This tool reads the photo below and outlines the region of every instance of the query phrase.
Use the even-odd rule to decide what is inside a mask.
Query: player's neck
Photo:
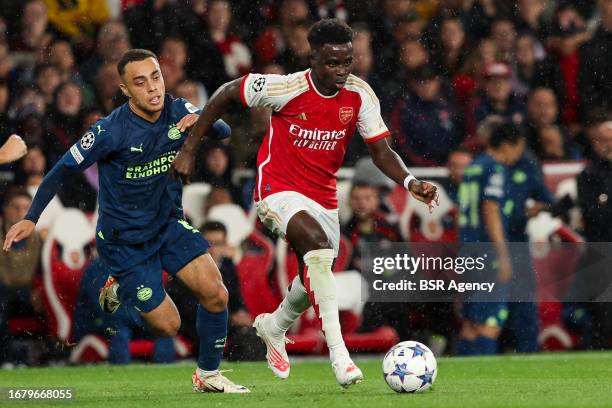
[[[319,93],[325,96],[331,96],[335,95],[338,91],[338,89],[336,88],[329,90],[331,89],[326,89],[321,83],[321,82],[317,77],[314,71],[314,70],[311,69],[310,74],[310,78],[312,82],[313,85]]]
[[[153,123],[157,121],[161,115],[162,111],[162,110],[154,112],[148,112],[140,108],[135,104],[133,103],[131,99],[130,99],[128,103],[131,110],[134,114],[149,122]]]
[[[500,152],[489,148],[486,152],[496,161],[499,163],[506,164],[504,155]]]

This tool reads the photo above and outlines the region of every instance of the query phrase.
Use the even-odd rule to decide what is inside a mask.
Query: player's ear
[[[309,52],[309,59],[311,66],[315,64],[318,55],[318,51],[315,47],[311,47],[311,48]]]
[[[125,84],[121,83],[120,82],[119,86],[122,92],[126,97],[130,98],[131,96],[128,89]]]

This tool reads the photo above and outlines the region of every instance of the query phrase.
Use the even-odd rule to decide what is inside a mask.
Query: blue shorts
[[[469,321],[478,325],[496,326],[503,327],[508,317],[508,307],[506,302],[467,302],[462,305],[461,315],[464,319]]]
[[[166,295],[162,280],[162,269],[173,276],[194,259],[207,252],[209,245],[200,232],[183,220],[173,219],[160,230],[158,237],[146,242],[132,245],[106,242],[101,237],[97,236],[97,245],[101,260],[110,275],[116,278],[119,284],[118,295],[122,303],[134,307],[139,311],[145,313],[152,311],[161,304]]]

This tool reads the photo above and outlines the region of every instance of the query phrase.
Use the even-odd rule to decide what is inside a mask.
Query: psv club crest
[[[342,124],[346,124],[352,119],[353,115],[353,107],[341,107],[339,110],[339,119]]]

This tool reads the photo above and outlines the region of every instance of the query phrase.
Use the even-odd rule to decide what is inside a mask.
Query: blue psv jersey
[[[180,132],[176,125],[186,115],[201,112],[186,100],[165,95],[164,110],[156,122],[149,122],[133,113],[127,103],[114,110],[111,114],[95,123],[63,156],[44,179],[25,219],[36,222],[45,207],[61,185],[61,181],[66,173],[82,171],[97,161],[99,174],[99,215],[97,229],[98,235],[105,240],[120,243],[142,243],[156,236],[159,230],[173,217],[183,217],[181,201],[182,183],[170,176],[171,165],[189,132]],[[217,138],[229,136],[229,128],[223,121],[218,121],[211,130]]]
[[[460,210],[459,221],[461,242],[491,242],[486,230],[481,215],[481,207],[484,200],[498,202],[502,210],[505,200],[505,187],[507,176],[507,167],[496,161],[489,154],[483,154],[475,158],[466,169],[458,191],[458,198]],[[507,218],[500,214],[504,223],[504,231],[507,232]]]

